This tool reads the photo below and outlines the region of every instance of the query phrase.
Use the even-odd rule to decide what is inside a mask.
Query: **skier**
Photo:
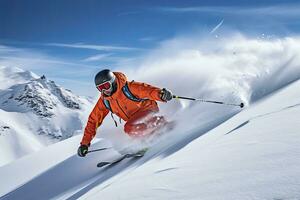
[[[133,81],[129,82],[124,74],[119,72],[111,72],[108,68],[97,73],[95,77],[95,84],[101,95],[98,101],[89,116],[82,140],[78,149],[78,155],[82,157],[86,156],[91,141],[96,134],[96,130],[102,123],[102,122],[110,111],[111,115],[117,127],[117,123],[113,117],[113,113],[125,121],[124,130],[129,136],[135,137],[139,137],[153,133],[156,130],[162,127],[168,123],[163,116],[156,116],[155,114],[159,112],[159,109],[156,101],[160,101],[165,102],[170,101],[173,97],[172,92],[164,88],[162,89],[143,83]]]

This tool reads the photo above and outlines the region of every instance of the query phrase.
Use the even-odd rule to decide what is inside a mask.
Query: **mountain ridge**
[[[10,127],[10,129],[2,128],[2,135],[0,135],[0,144],[5,144],[6,149],[0,147],[2,151],[9,155],[18,155],[14,152],[21,152],[24,148],[26,153],[35,151],[40,148],[60,141],[73,136],[82,130],[85,123],[87,111],[92,107],[91,99],[73,94],[71,90],[64,89],[51,80],[48,80],[45,75],[39,76],[32,72],[23,70],[19,68],[13,68],[0,66],[0,79],[1,83],[5,83],[0,88],[0,109],[1,113],[0,120],[4,125],[1,127]],[[12,143],[15,137],[17,141],[17,137],[24,141],[24,144],[16,145],[7,145]],[[20,157],[14,156],[10,159],[0,159],[0,164],[6,164],[11,161]],[[34,144],[29,144],[28,137],[36,141]],[[13,131],[13,134],[4,134],[5,132],[10,133]]]

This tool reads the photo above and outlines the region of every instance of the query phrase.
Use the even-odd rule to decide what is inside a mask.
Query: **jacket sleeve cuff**
[[[82,140],[80,143],[80,145],[87,145],[89,147],[90,146],[90,142],[88,141]]]
[[[156,89],[152,91],[151,94],[150,94],[153,99],[157,101],[161,101],[164,102],[161,98],[161,90],[160,89]]]

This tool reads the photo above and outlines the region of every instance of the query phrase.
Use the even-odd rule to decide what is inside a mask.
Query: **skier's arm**
[[[130,91],[136,96],[140,98],[144,98],[157,101],[164,101],[161,99],[161,95],[162,89],[159,88],[145,83],[137,82],[136,82],[133,81],[128,83]]]
[[[85,128],[84,134],[82,140],[80,144],[83,145],[89,145],[92,140],[96,134],[96,131],[98,127],[102,124],[103,120],[105,117],[109,112],[109,111],[105,106],[103,103],[103,101],[100,97],[99,99],[89,116],[87,124]]]

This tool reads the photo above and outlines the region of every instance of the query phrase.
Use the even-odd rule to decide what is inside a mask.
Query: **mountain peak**
[[[70,91],[56,85],[54,81],[48,80],[43,76],[42,77],[25,82],[26,83],[17,84],[0,93],[1,99],[0,106],[3,110],[10,111],[18,111],[27,112],[31,110],[36,114],[40,116],[49,118],[55,114],[55,109],[59,109],[63,107],[71,109],[80,109],[83,103],[77,95],[75,95]]]

